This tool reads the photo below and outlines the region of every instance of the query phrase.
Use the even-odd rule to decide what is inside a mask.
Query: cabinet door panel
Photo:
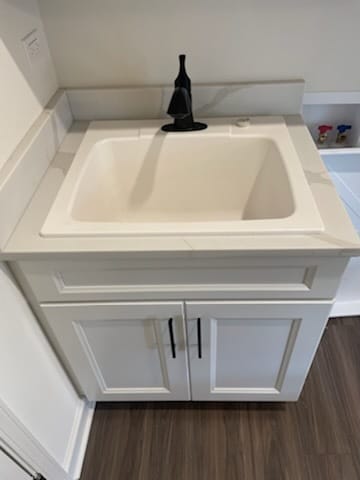
[[[164,360],[161,356],[163,346],[158,341],[158,332],[161,322],[154,320],[115,320],[86,321],[79,322],[74,325],[86,353],[96,372],[97,377],[101,380],[104,390],[113,390],[122,385],[127,388],[164,388],[168,383],[162,367]]]
[[[217,390],[236,388],[241,385],[245,388],[274,388],[277,384],[284,353],[287,347],[291,330],[296,328],[297,321],[288,319],[244,319],[235,320],[229,319],[210,320],[211,337],[213,338],[216,354],[215,385]]]
[[[42,306],[49,323],[71,366],[78,381],[88,398],[92,400],[189,400],[189,390],[184,319],[181,303],[123,303],[121,304],[96,304],[46,305]],[[171,347],[169,325],[169,318],[173,318],[174,338],[176,343],[174,359]]]
[[[186,306],[188,322],[190,370],[193,400],[218,400],[271,401],[296,400],[300,393],[309,368],[326,323],[331,304],[324,302],[299,303],[281,302],[188,302]],[[199,358],[199,343],[201,337],[201,357]],[[200,336],[198,326],[200,321]]]

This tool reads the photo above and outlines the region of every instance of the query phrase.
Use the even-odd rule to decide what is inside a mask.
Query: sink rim
[[[99,143],[143,137],[148,138],[160,129],[164,120],[129,120],[91,122],[66,177],[63,182],[43,224],[40,235],[46,237],[89,237],[109,236],[114,237],[145,236],[248,235],[255,235],[319,233],[325,229],[314,200],[299,158],[286,127],[283,117],[266,116],[268,117],[250,117],[251,127],[243,128],[234,126],[236,119],[232,117],[202,119],[209,124],[208,130],[198,132],[162,134],[176,138],[192,136],[229,136],[265,139],[274,143],[279,150],[286,173],[294,205],[293,213],[285,217],[217,221],[175,222],[144,222],[92,221],[73,219],[72,212],[76,197],[88,166],[89,153]],[[286,135],[286,142],[280,143],[275,140],[280,136]],[[263,134],[253,132],[254,128]],[[298,161],[291,162],[294,157]]]

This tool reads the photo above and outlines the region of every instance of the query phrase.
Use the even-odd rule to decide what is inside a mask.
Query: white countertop
[[[88,122],[75,122],[72,126],[23,215],[2,252],[1,259],[10,260],[39,257],[48,258],[76,256],[115,256],[131,254],[153,256],[168,254],[180,256],[213,252],[218,254],[257,255],[314,255],[351,256],[360,255],[360,240],[350,221],[308,132],[299,126],[304,124],[300,116],[285,116],[291,137],[296,148],[325,227],[324,231],[318,234],[288,235],[191,236],[151,237],[108,237],[48,238],[42,237],[39,233],[56,195],[72,162],[87,128]]]

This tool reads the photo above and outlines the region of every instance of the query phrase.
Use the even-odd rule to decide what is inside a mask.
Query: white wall
[[[23,136],[39,114],[46,103],[56,90],[57,84],[53,63],[50,57],[48,47],[38,9],[37,0],[0,0],[0,127],[0,169]],[[21,39],[35,28],[37,29],[41,38],[43,57],[34,68],[29,62]]]
[[[173,81],[177,68],[177,53],[189,54],[189,70],[193,81],[210,83],[249,80],[263,80],[305,78],[308,91],[345,90],[360,90],[360,64],[356,58],[356,49],[359,44],[360,1],[355,0],[212,0],[38,0],[61,86],[100,86],[166,84]]]
[[[36,439],[47,453],[63,468],[68,468],[74,446],[72,442],[78,432],[80,416],[83,410],[83,404],[71,385],[38,325],[35,318],[4,264],[0,264],[0,400]],[[57,88],[57,80],[38,9],[37,0],[0,0],[0,168],[4,164],[26,132],[42,110]],[[34,67],[29,63],[21,39],[36,27],[41,39],[42,57]],[[0,479],[13,479],[18,475],[4,458],[0,456]]]
[[[0,394],[0,398],[32,434],[56,460],[60,465],[64,465],[68,446],[77,415],[82,403],[74,391],[48,344],[28,306],[4,265],[0,264]]]

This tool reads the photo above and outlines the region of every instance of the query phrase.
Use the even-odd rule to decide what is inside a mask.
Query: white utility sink
[[[92,122],[86,134],[41,231],[42,236],[85,236],[237,234],[305,233],[318,232],[324,228],[285,123],[282,117],[252,117],[248,126],[237,126],[234,118],[205,120],[210,125],[206,131],[185,133],[163,133],[160,128],[164,121],[132,121]]]

